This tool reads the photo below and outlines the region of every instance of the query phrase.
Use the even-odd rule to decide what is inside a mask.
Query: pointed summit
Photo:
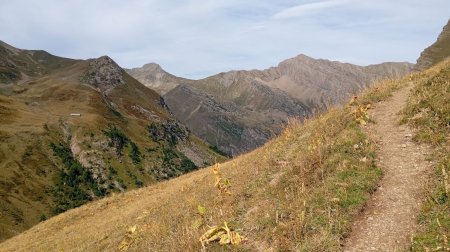
[[[108,56],[102,56],[98,58],[93,60],[92,59],[89,65],[89,69],[85,76],[84,81],[93,86],[99,88],[102,92],[107,91],[113,88],[118,85],[125,84],[123,77],[124,71],[121,67]]]
[[[127,70],[129,72],[144,72],[150,75],[158,76],[158,78],[162,78],[163,76],[170,75],[170,74],[163,69],[159,64],[155,63],[151,62],[153,63],[148,63],[143,65],[142,67],[134,68]]]
[[[158,72],[160,71],[165,72],[159,64],[155,63],[148,63],[144,65],[143,64],[142,68],[149,71],[158,71]]]
[[[131,75],[138,80],[143,84],[148,87],[156,91],[162,95],[166,93],[170,90],[176,87],[181,82],[190,81],[185,79],[177,77],[165,71],[159,64],[155,63],[147,63],[141,67],[129,69],[128,68],[127,73]]]

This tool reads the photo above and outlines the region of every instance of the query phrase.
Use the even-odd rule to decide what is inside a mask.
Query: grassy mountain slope
[[[420,232],[413,238],[412,251],[444,251],[450,249],[450,244],[449,240],[450,234],[450,107],[448,103],[450,100],[450,61],[446,61],[441,63],[430,69],[418,75],[415,81],[417,84],[405,110],[402,121],[417,129],[414,139],[419,142],[428,144],[432,146],[434,151],[432,159],[437,161],[436,163],[435,170],[426,187],[427,191],[427,199],[419,216]]]
[[[182,250],[192,251],[201,249],[200,237],[213,225],[223,225],[225,221],[235,231],[246,237],[247,241],[237,246],[227,245],[228,249],[242,251],[292,250],[317,251],[338,251],[343,238],[349,233],[352,219],[362,208],[370,193],[376,190],[377,181],[381,176],[381,170],[375,166],[376,150],[373,143],[366,136],[357,121],[361,115],[353,113],[355,108],[387,98],[392,91],[409,80],[402,79],[384,83],[365,95],[354,104],[332,110],[322,116],[306,121],[303,125],[293,120],[279,137],[268,142],[262,147],[228,162],[194,172],[153,186],[106,198],[59,215],[3,243],[0,250],[4,251],[37,250],[122,250],[139,251],[149,249],[153,251]],[[222,246],[215,242],[207,245],[209,249],[221,251]]]
[[[425,69],[434,66],[418,75],[417,84],[404,112],[403,123],[407,123],[418,130],[414,138],[418,142],[429,144],[433,147],[434,151],[432,159],[437,160],[434,173],[426,187],[427,193],[427,199],[419,216],[421,231],[413,238],[412,251],[450,250],[450,178],[450,107],[448,103],[450,99],[450,62],[448,58],[450,54],[450,19],[435,43],[423,51],[417,61],[416,70]],[[439,62],[444,59],[448,60]]]
[[[171,75],[155,64],[147,64],[142,67],[128,70],[128,72],[147,86],[154,88],[162,94],[176,117],[188,126],[197,135],[211,144],[216,145],[224,151],[234,155],[249,151],[261,145],[267,141],[275,134],[279,133],[289,117],[304,118],[310,116],[313,112],[325,109],[329,106],[342,103],[355,93],[367,87],[376,79],[391,78],[406,75],[410,70],[412,65],[408,63],[386,63],[364,67],[325,60],[314,59],[304,55],[300,55],[282,62],[278,66],[263,70],[241,71],[232,71],[211,76],[201,80],[188,80]]]
[[[415,65],[414,69],[419,71],[427,69],[436,64],[440,62],[446,58],[450,56],[450,19],[446,25],[445,25],[436,42],[434,43],[423,51],[420,56],[417,60],[417,64]]]
[[[38,60],[43,68],[51,70],[33,76],[27,73],[28,77],[11,83],[0,84],[0,206],[2,216],[0,223],[0,239],[13,236],[51,216],[114,192],[118,192],[136,188],[179,175],[214,162],[223,158],[194,136],[182,125],[173,118],[160,96],[155,92],[147,88],[130,76],[108,57],[84,61],[69,60],[61,66],[59,57],[46,55],[47,61]],[[6,46],[0,47],[10,55],[0,59],[18,64],[11,60],[16,55],[28,55],[29,65],[33,64],[35,53]],[[72,112],[82,116],[69,116]]]

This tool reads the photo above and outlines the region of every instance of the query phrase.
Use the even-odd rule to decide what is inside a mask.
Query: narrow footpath
[[[344,251],[402,251],[408,248],[412,237],[417,227],[417,217],[424,197],[423,188],[433,163],[426,160],[430,151],[429,147],[416,144],[412,140],[412,131],[407,125],[399,125],[399,113],[405,106],[412,84],[409,85],[394,93],[392,97],[386,101],[374,105],[374,109],[370,110],[370,116],[375,122],[368,125],[366,131],[372,139],[376,141],[378,146],[378,153],[377,164],[383,169],[384,175],[377,190],[372,196],[364,210],[353,224],[352,232],[344,245]]]

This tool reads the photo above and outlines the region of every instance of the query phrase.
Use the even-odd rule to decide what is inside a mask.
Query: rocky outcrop
[[[450,19],[438,37],[437,41],[423,51],[420,56],[417,60],[417,64],[415,65],[414,70],[419,71],[424,70],[445,59],[446,58],[450,57]]]
[[[161,141],[165,141],[169,143],[174,146],[179,143],[188,141],[190,133],[188,129],[185,126],[174,120],[168,120],[161,123],[151,123],[148,127],[149,134],[153,141],[157,142]]]
[[[101,57],[93,60],[89,63],[89,68],[85,74],[82,78],[83,81],[99,89],[102,93],[108,91],[117,86],[125,84],[124,80],[123,75],[125,71],[113,61],[110,57],[106,56]]]

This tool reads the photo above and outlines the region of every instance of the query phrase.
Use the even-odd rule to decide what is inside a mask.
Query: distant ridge
[[[184,123],[197,135],[211,144],[232,155],[237,155],[251,150],[265,143],[269,139],[280,132],[283,125],[287,123],[289,117],[296,117],[302,119],[311,115],[315,111],[323,110],[330,106],[343,103],[353,94],[370,86],[372,82],[378,79],[399,77],[410,72],[412,67],[411,63],[383,63],[364,67],[351,64],[313,58],[301,54],[293,58],[288,59],[266,70],[232,71],[221,73],[199,80],[191,80],[177,77],[166,72],[158,65],[153,63],[129,70],[127,72],[145,85],[159,92],[164,98],[170,109],[178,119]]]
[[[12,46],[0,40],[0,83],[7,84],[14,83],[20,81],[25,81],[29,79],[51,73],[53,71],[68,66],[77,62],[76,60],[55,56],[47,52],[40,50],[23,50]]]

